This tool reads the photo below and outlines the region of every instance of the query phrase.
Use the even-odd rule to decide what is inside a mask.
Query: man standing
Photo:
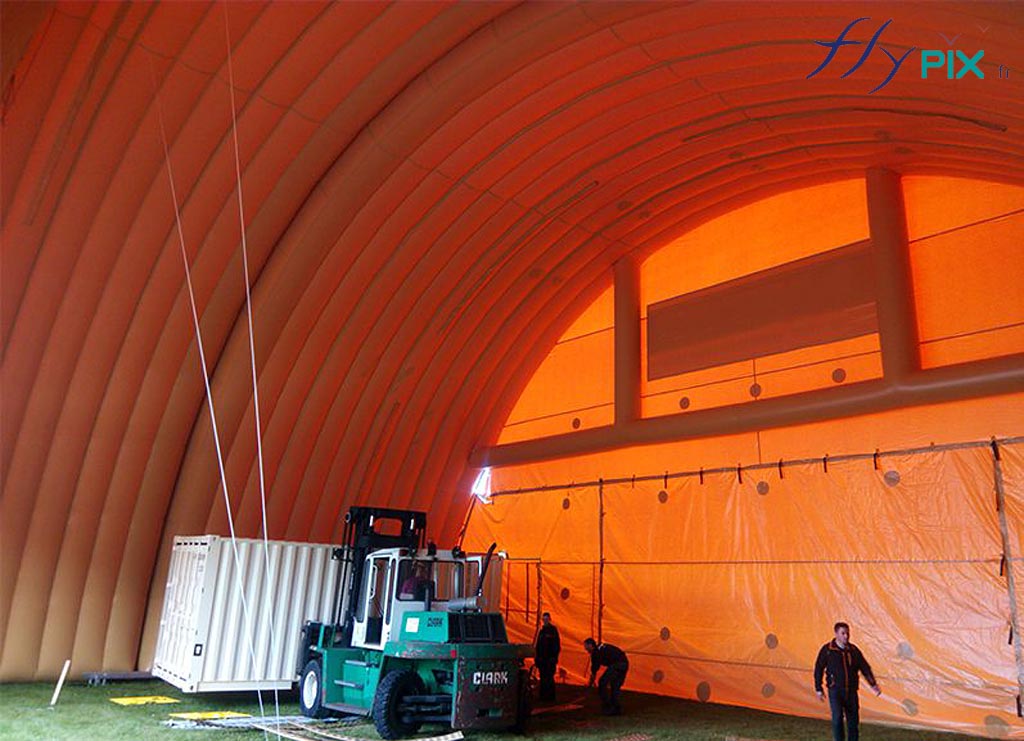
[[[620,690],[625,680],[629,666],[628,658],[623,650],[609,643],[601,643],[599,646],[593,638],[587,638],[584,642],[584,647],[591,658],[591,670],[588,687],[593,685],[598,669],[602,666],[606,667],[598,682],[598,687],[602,702],[603,712],[608,715],[618,715],[622,712],[619,700]]]
[[[538,668],[540,680],[539,697],[541,701],[555,702],[555,676],[560,650],[560,638],[558,630],[551,622],[551,614],[545,611],[542,615],[542,626],[538,633],[535,646],[535,663]]]
[[[824,702],[822,680],[825,675],[832,720],[833,741],[844,741],[843,719],[845,714],[848,741],[859,741],[859,725],[858,672],[862,673],[877,697],[881,692],[872,671],[860,650],[849,641],[850,632],[849,625],[843,621],[834,624],[834,638],[820,649],[814,668],[814,686],[818,698]]]

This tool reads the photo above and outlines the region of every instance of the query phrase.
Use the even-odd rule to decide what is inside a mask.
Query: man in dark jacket
[[[591,670],[588,687],[593,685],[597,672],[601,666],[606,667],[597,683],[602,702],[603,713],[611,715],[618,715],[622,712],[619,700],[620,690],[625,680],[629,666],[628,658],[623,650],[609,643],[597,644],[593,638],[589,638],[584,641],[584,646],[591,658]]]
[[[870,667],[859,649],[849,641],[850,629],[846,622],[837,622],[834,626],[835,638],[820,648],[814,670],[814,685],[818,699],[825,700],[821,681],[825,675],[832,720],[833,741],[844,741],[843,719],[845,714],[848,741],[859,741],[859,725],[858,672],[862,674],[877,696],[882,694]]]
[[[540,681],[539,690],[539,700],[555,702],[555,676],[560,650],[560,638],[558,630],[551,622],[551,614],[545,611],[542,615],[542,626],[538,633],[535,646],[535,663],[538,668]]]

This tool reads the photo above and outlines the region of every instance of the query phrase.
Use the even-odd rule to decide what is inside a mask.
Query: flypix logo
[[[886,20],[866,41],[848,38],[851,32],[859,23],[872,20],[868,17],[863,17],[854,20],[845,27],[834,41],[815,40],[814,44],[827,48],[827,55],[818,67],[807,75],[807,79],[814,77],[831,64],[844,46],[864,46],[863,50],[856,62],[839,77],[843,79],[855,73],[877,49],[887,57],[892,66],[888,73],[868,94],[872,94],[887,85],[917,48],[913,46],[898,58],[880,43],[881,37],[894,19]],[[980,80],[986,77],[978,65],[986,53],[983,49],[970,53],[957,49],[938,50],[928,49],[920,51],[920,75],[922,79],[929,79],[929,74],[945,67],[947,79],[961,79],[969,73]],[[1009,78],[1009,68],[999,65],[999,78]],[[950,48],[961,35],[959,34],[950,39],[940,34]]]

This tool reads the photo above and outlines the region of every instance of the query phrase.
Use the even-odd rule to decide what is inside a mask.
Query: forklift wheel
[[[330,713],[323,707],[322,670],[319,659],[311,659],[306,665],[301,676],[299,684],[299,699],[301,711],[305,716],[313,718],[324,718]]]
[[[382,739],[403,739],[416,732],[422,726],[420,721],[403,719],[401,709],[402,701],[406,696],[421,694],[425,691],[423,681],[414,670],[394,670],[387,674],[378,686],[374,699],[372,713],[375,726]]]

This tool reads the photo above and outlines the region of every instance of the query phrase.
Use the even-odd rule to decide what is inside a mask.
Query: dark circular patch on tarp
[[[705,681],[698,684],[697,689],[697,697],[702,702],[707,702],[711,695],[711,685]]]
[[[755,382],[749,387],[749,392],[752,397],[756,398],[760,396],[763,390],[760,384]]]
[[[563,600],[567,600],[570,596],[570,590],[567,588],[563,588],[560,593],[560,595]]]
[[[761,693],[763,697],[768,698],[772,697],[775,693],[775,687],[771,682],[767,682],[762,686]]]
[[[678,403],[680,409],[685,409],[689,408],[691,402],[688,396],[684,396],[680,398]]]
[[[884,477],[883,477],[886,484],[890,486],[895,486],[899,484],[901,479],[900,474],[895,470],[890,470],[885,472]]]
[[[563,499],[562,505],[563,509],[569,509],[571,505],[571,500],[567,497]]]
[[[842,368],[838,368],[833,371],[831,375],[832,379],[835,383],[842,383],[846,378],[846,370]]]
[[[765,642],[766,646],[770,649],[774,649],[778,646],[779,642],[778,637],[774,633],[770,633],[766,635]]]
[[[571,425],[573,429],[579,429],[581,425],[581,420],[577,417],[572,419]]]
[[[919,710],[916,702],[906,697],[901,704],[904,711],[910,716],[916,716]]]
[[[661,683],[664,679],[664,672],[659,669],[653,672],[652,679],[654,683]]]
[[[671,635],[670,631],[668,627],[662,627],[660,631],[660,636],[661,640],[665,641],[669,640]]]
[[[769,492],[770,488],[768,482],[764,481],[759,481],[756,486],[757,493],[760,495],[765,495]]]
[[[658,494],[658,498],[659,502],[663,504],[668,501],[668,492],[664,490],[660,490]]]
[[[984,722],[987,732],[996,737],[1005,737],[1009,735],[1010,729],[1010,725],[1003,719],[995,715],[989,715],[985,717]]]
[[[900,658],[907,659],[912,658],[915,652],[909,642],[903,641],[898,644],[897,649],[897,653]]]

